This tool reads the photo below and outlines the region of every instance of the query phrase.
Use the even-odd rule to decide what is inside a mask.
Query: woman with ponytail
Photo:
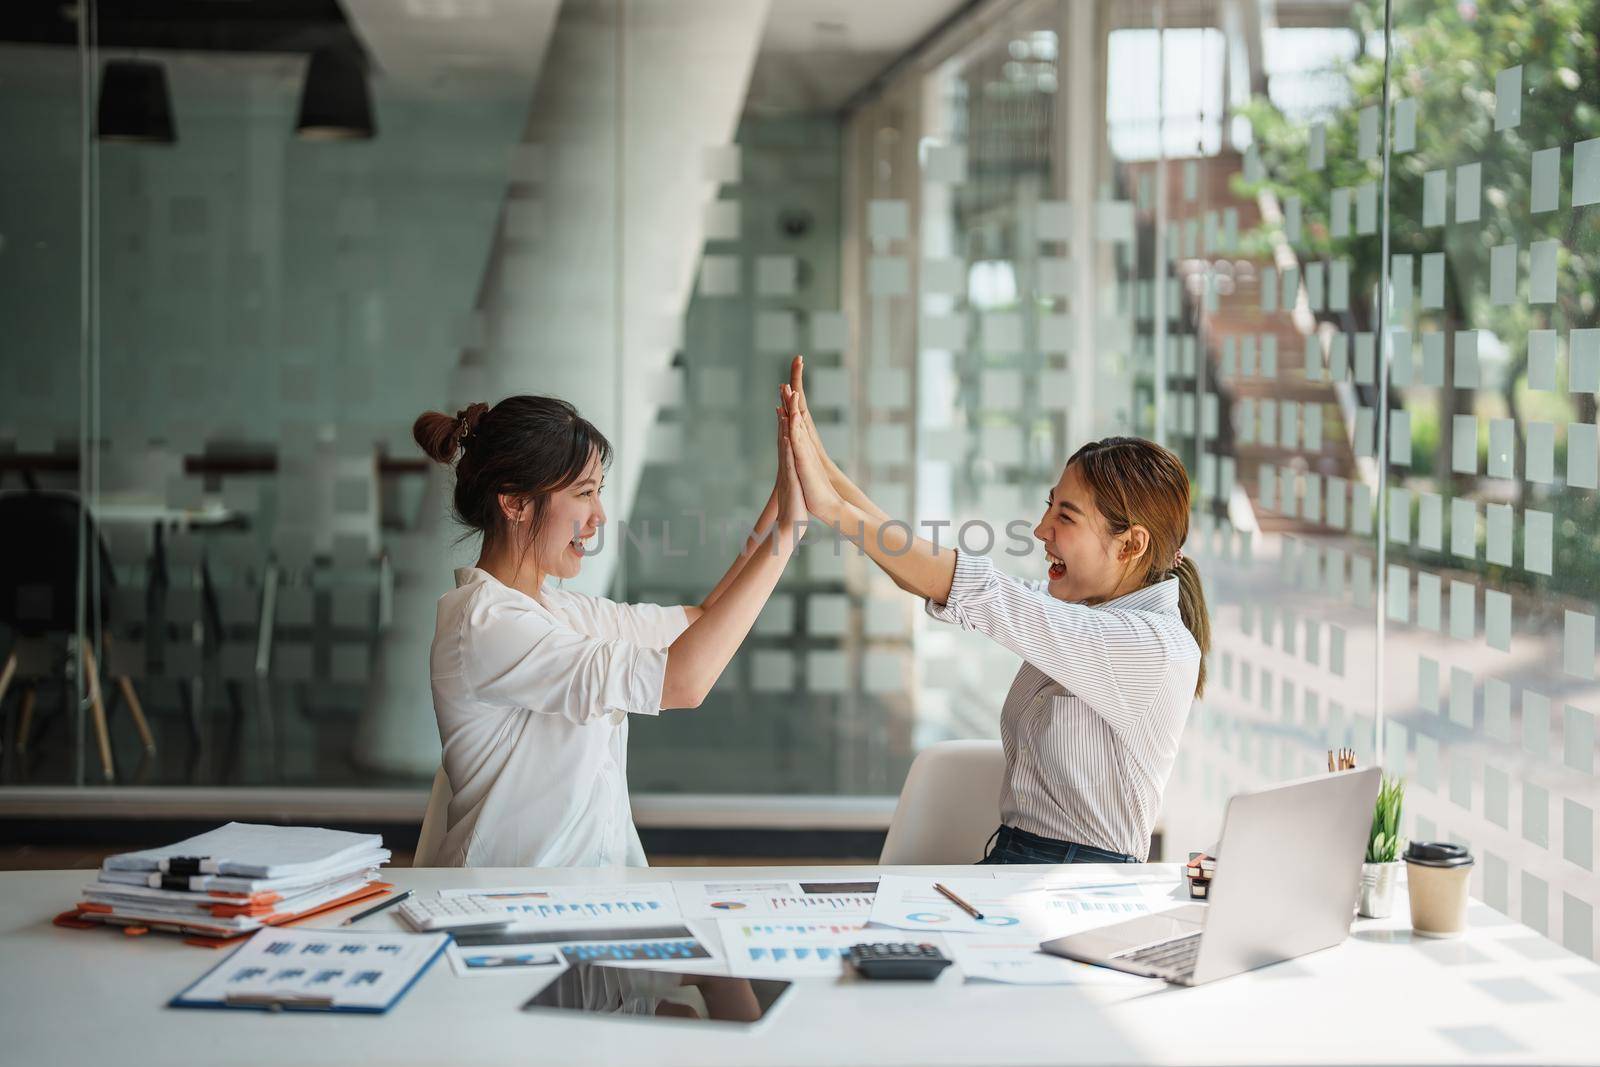
[[[584,561],[584,546],[606,519],[599,497],[612,449],[602,434],[568,403],[550,397],[512,396],[493,406],[475,403],[453,416],[429,411],[415,420],[414,438],[431,459],[454,467],[453,511],[482,547],[476,565],[456,571],[456,588],[439,599],[431,658],[432,694],[452,796],[439,866],[645,866],[645,856],[631,818],[625,771],[628,715],[698,707],[745,638],[787,564],[806,518],[783,417],[777,417],[778,469],[772,494],[743,551],[702,604],[684,607],[618,603],[549,586],[545,580],[576,577]]]
[[[890,521],[841,476],[825,454],[805,403],[801,362],[797,357],[785,395],[795,462],[809,512],[852,538],[903,589],[925,599],[930,616],[985,634],[1024,659],[1004,702],[1000,728],[1006,760],[1000,803],[1000,825],[983,863],[1141,862],[1146,858],[1153,826],[1193,700],[1203,692],[1210,627],[1198,570],[1180,551],[1188,530],[1190,495],[1188,475],[1176,454],[1148,440],[1117,436],[1085,445],[1072,456],[1049,495],[1033,536],[1043,544],[1047,573],[1043,580],[1023,581],[999,573],[988,559],[912,537],[906,523]]]

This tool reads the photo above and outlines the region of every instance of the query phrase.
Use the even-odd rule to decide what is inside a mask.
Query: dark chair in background
[[[20,680],[21,696],[17,749],[24,753],[28,744],[39,679],[53,676],[63,682],[64,708],[71,708],[74,657],[81,655],[93,726],[104,778],[113,781],[115,774],[99,665],[93,645],[84,632],[95,621],[86,610],[93,602],[84,595],[91,588],[99,588],[98,621],[103,627],[116,578],[106,547],[90,514],[84,512],[75,494],[32,491],[0,495],[0,529],[4,530],[9,551],[0,557],[0,620],[16,639],[0,671],[0,704],[12,684]],[[127,703],[146,752],[154,752],[154,740],[129,677],[123,673],[113,679],[118,694]],[[80,546],[93,546],[85,559],[80,553]]]

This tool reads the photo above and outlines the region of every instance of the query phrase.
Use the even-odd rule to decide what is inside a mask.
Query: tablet
[[[612,1016],[716,1022],[749,1025],[766,1017],[793,983],[782,980],[736,978],[725,976],[651,970],[582,962],[565,970],[523,1005],[523,1010],[553,1009]]]

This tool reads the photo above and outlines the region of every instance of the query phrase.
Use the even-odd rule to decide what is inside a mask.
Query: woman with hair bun
[[[631,818],[626,779],[627,715],[699,706],[746,636],[787,564],[806,518],[783,417],[777,418],[778,468],[773,491],[741,555],[700,605],[681,607],[621,603],[546,586],[547,578],[574,578],[583,566],[585,544],[606,519],[599,497],[612,449],[603,435],[568,403],[546,396],[512,396],[493,406],[476,402],[455,415],[427,411],[414,422],[414,438],[432,460],[455,467],[454,512],[482,544],[476,565],[456,571],[456,588],[439,599],[431,657],[432,693],[452,796],[440,866],[645,866],[647,861]]]

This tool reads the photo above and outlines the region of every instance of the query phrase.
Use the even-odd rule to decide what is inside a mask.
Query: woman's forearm
[[[740,566],[705,609],[670,645],[661,702],[663,708],[693,708],[702,702],[744,640],[777,583],[794,549],[794,535],[773,527],[758,547],[742,556]]]
[[[751,555],[763,544],[769,533],[777,513],[777,498],[775,492],[770,495],[751,532],[746,538],[740,553],[722,577],[699,605],[702,610],[709,609],[722,595],[742,571]]]
[[[941,547],[913,535],[908,524],[869,512],[852,503],[846,503],[836,515],[828,517],[826,521],[837,528],[843,536],[853,541],[901,588],[917,596],[942,603],[947,599],[954,576],[957,553],[953,548]]]
[[[844,500],[864,513],[882,522],[890,521],[889,515],[880,508],[828,457],[829,481]]]

